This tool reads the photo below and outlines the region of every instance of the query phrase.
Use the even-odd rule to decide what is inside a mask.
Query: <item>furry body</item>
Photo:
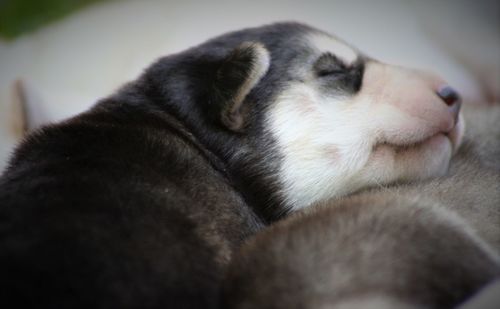
[[[97,308],[121,307],[162,308],[166,306],[189,308],[215,308],[219,303],[219,285],[232,254],[247,237],[286,213],[332,197],[337,197],[380,183],[425,179],[446,173],[451,155],[461,142],[460,100],[449,100],[439,91],[446,83],[435,75],[387,65],[371,59],[337,38],[307,26],[293,23],[282,23],[229,33],[177,54],[159,59],[138,78],[84,113],[66,121],[45,127],[33,133],[20,145],[0,180],[0,303],[46,307]]]

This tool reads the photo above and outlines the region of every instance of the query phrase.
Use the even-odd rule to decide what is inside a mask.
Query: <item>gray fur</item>
[[[449,308],[461,304],[482,287],[500,275],[500,186],[500,106],[486,109],[466,112],[468,131],[465,142],[454,159],[448,176],[427,182],[382,188],[356,194],[344,199],[325,203],[296,214],[278,223],[256,236],[243,247],[231,266],[225,285],[226,308]]]

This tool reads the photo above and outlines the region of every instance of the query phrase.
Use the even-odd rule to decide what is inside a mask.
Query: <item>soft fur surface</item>
[[[137,79],[96,104],[92,109],[66,121],[41,128],[28,136],[17,149],[0,181],[0,291],[0,308],[10,304],[46,307],[97,308],[121,307],[162,308],[166,306],[188,308],[213,308],[218,307],[220,283],[233,254],[247,237],[254,234],[267,224],[291,212],[331,198],[337,198],[364,188],[403,181],[418,181],[442,175],[447,171],[451,156],[460,144],[463,132],[458,95],[451,100],[442,93],[447,82],[432,74],[384,64],[368,57],[340,39],[308,26],[294,23],[281,23],[227,33],[180,53],[160,58]]]
[[[463,146],[452,161],[451,169],[448,175],[431,181],[377,189],[312,207],[272,226],[249,241],[233,261],[225,286],[227,308],[452,308],[468,299],[489,282],[500,276],[500,146],[500,106],[473,109],[466,113],[468,133]],[[493,305],[499,298],[489,296],[487,305]]]

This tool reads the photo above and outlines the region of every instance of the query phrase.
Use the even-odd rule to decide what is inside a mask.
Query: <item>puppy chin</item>
[[[436,177],[444,176],[447,172],[452,155],[454,151],[454,145],[452,140],[448,137],[442,134],[438,134],[416,149],[410,150],[406,153],[401,154],[396,160],[400,162],[401,168],[399,180],[404,181],[418,181]]]
[[[407,182],[418,181],[445,175],[447,173],[450,161],[454,150],[454,146],[451,139],[443,134],[437,134],[423,143],[416,146],[402,149],[393,147],[389,145],[383,145],[379,147],[373,152],[367,165],[364,170],[365,177],[372,180],[376,184],[391,184],[401,182]]]
[[[455,127],[448,133],[435,135],[419,145],[412,147],[399,149],[388,146],[376,150],[371,157],[375,164],[368,164],[377,167],[373,171],[379,170],[383,176],[378,181],[378,183],[386,182],[386,184],[398,182],[404,182],[419,181],[446,175],[452,156],[457,152],[463,141],[465,129],[465,121],[462,113],[460,113]],[[382,170],[388,167],[392,167],[392,173]]]
[[[451,158],[457,151],[462,143],[465,130],[465,121],[462,113],[460,113],[457,123],[453,129],[448,134],[439,134],[433,137],[419,147],[413,150],[410,149],[408,153],[404,153],[400,155],[396,154],[396,160],[401,162],[403,165],[407,165],[401,175],[401,180],[410,181],[423,180],[436,177],[444,176],[448,171]]]

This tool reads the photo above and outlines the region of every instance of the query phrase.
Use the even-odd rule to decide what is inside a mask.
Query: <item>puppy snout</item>
[[[437,91],[437,95],[443,100],[445,104],[449,106],[449,109],[453,116],[455,121],[455,125],[457,123],[461,107],[462,102],[461,98],[459,94],[456,90],[449,86],[446,86],[442,87]]]

